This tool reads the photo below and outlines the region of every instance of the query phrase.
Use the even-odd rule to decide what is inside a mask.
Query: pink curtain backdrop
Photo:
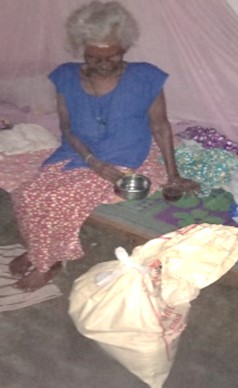
[[[138,19],[141,29],[141,37],[137,44],[127,53],[127,59],[131,61],[148,61],[157,65],[169,73],[170,77],[165,88],[169,118],[174,121],[185,121],[192,120],[214,126],[233,140],[238,141],[238,73],[237,69],[238,57],[238,16],[233,6],[238,6],[237,0],[120,0]],[[0,45],[1,49],[0,72],[0,102],[12,102],[16,104],[13,94],[20,90],[20,96],[28,92],[27,98],[34,98],[34,94],[39,93],[36,82],[38,76],[44,76],[58,64],[72,59],[70,55],[66,50],[66,41],[64,29],[65,20],[72,10],[89,1],[77,0],[17,0],[0,0]],[[42,91],[42,98],[47,99],[46,93]],[[42,84],[42,77],[38,82]]]

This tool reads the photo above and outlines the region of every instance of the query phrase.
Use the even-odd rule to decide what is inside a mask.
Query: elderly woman
[[[171,128],[167,118],[163,86],[168,75],[157,67],[147,63],[128,63],[123,60],[124,55],[138,37],[138,28],[135,20],[122,5],[116,2],[103,3],[94,1],[77,10],[70,16],[66,24],[68,36],[74,53],[78,55],[82,54],[85,60],[81,63],[72,62],[64,64],[55,69],[49,76],[56,88],[62,140],[62,144],[44,163],[40,172],[29,182],[25,183],[15,191],[13,198],[16,214],[27,252],[11,261],[10,268],[12,273],[21,277],[16,284],[19,288],[34,290],[45,285],[60,268],[63,261],[77,259],[83,254],[78,237],[79,228],[95,206],[103,202],[110,202],[113,192],[113,184],[127,171],[143,173],[152,179],[152,191],[158,188],[159,165],[157,159],[156,147],[159,146],[165,163],[168,182],[180,184],[185,192],[197,189],[197,184],[179,176],[175,162]]]

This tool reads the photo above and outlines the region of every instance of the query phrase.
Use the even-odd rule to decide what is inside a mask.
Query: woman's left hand
[[[178,176],[174,177],[172,177],[168,180],[168,184],[172,184],[177,185],[181,188],[183,192],[191,194],[195,194],[196,192],[200,191],[200,187],[199,183],[193,181],[193,180],[185,178]]]

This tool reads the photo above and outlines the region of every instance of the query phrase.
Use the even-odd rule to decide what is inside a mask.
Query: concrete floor
[[[68,314],[68,298],[74,279],[81,275],[93,264],[89,259],[69,263],[67,267],[68,273],[63,272],[54,280],[64,294],[59,298],[26,308],[0,314],[0,388],[120,388],[124,387],[133,388],[142,388],[147,386],[102,351],[95,343],[81,336],[76,330]],[[182,333],[179,349],[171,372],[163,388],[238,388],[238,289],[227,287],[217,282],[202,291],[196,300],[192,302],[187,329]],[[6,193],[0,191],[0,234],[0,244],[12,244],[19,238],[10,206],[6,206]],[[103,245],[108,244],[105,237]]]
[[[86,261],[68,263],[68,274],[62,273],[57,277],[56,282],[63,292],[63,296],[50,301],[19,310],[2,313],[0,317],[0,386],[4,388],[109,388],[141,388],[147,386],[134,376],[107,355],[93,342],[81,336],[76,330],[68,314],[68,296],[74,279],[88,268],[90,262]],[[201,291],[200,295],[192,304],[187,328],[182,335],[179,348],[175,362],[164,388],[238,388],[238,310],[237,306],[238,290],[217,283]]]

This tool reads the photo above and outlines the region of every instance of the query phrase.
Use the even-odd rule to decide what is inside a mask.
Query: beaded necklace
[[[93,114],[97,123],[98,129],[99,138],[103,137],[106,135],[108,128],[108,124],[110,112],[111,107],[114,95],[113,91],[117,86],[119,82],[123,72],[124,68],[124,66],[122,66],[118,75],[117,74],[118,80],[118,81],[114,89],[110,92],[100,95],[94,85],[90,76],[87,79],[89,83],[91,89],[93,93],[93,95],[89,96],[89,102],[91,111]],[[96,97],[96,104],[92,105],[92,101],[91,96]],[[102,98],[105,97],[104,99]],[[106,105],[106,110],[105,108]]]
[[[92,80],[89,77],[89,83],[91,88],[93,92],[93,97],[96,97],[96,108],[94,112],[95,118],[99,128],[101,131],[105,130],[105,129],[107,125],[110,108],[111,104],[112,96],[110,97],[109,106],[106,112],[102,103],[102,99],[100,97],[104,96],[103,95],[99,95],[93,84]]]

